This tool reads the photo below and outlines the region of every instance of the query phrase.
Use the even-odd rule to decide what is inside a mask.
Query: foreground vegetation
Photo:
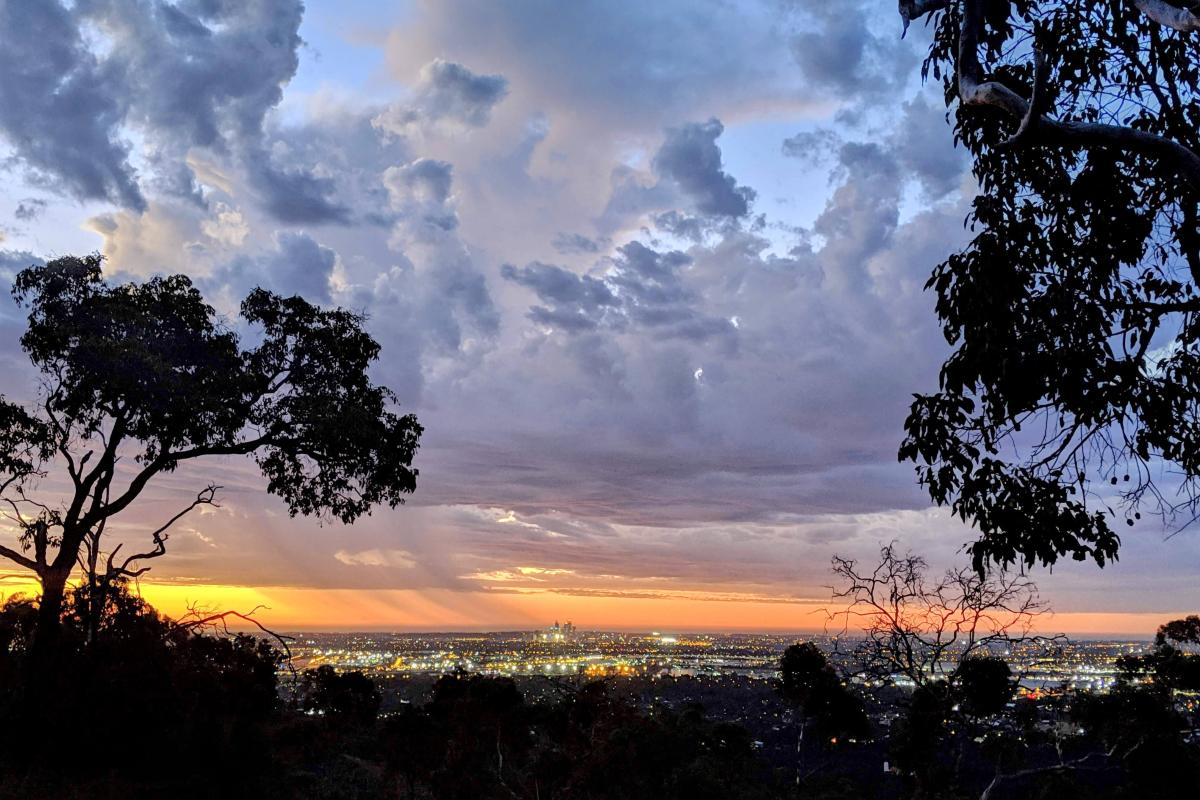
[[[1165,624],[1153,653],[1123,662],[1127,679],[1108,695],[1059,695],[1043,701],[1012,700],[1015,684],[1005,663],[977,656],[953,678],[906,693],[866,696],[836,672],[819,649],[809,644],[792,646],[783,657],[777,695],[794,710],[787,722],[797,742],[794,763],[764,761],[749,733],[737,724],[707,717],[702,708],[636,707],[601,681],[565,685],[555,702],[529,703],[511,680],[457,673],[438,679],[424,704],[385,704],[385,693],[361,673],[339,674],[327,667],[292,676],[283,653],[262,638],[226,634],[192,621],[169,621],[120,585],[89,625],[85,591],[68,594],[54,667],[31,671],[30,645],[38,614],[36,601],[11,598],[0,611],[0,797],[49,798],[167,797],[360,798],[694,799],[923,797],[1190,798],[1200,786],[1200,747],[1190,739],[1187,692],[1200,688],[1200,617]]]

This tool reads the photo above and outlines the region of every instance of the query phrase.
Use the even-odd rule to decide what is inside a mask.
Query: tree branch
[[[1092,122],[1067,121],[1042,118],[1038,120],[1037,131],[1042,142],[1086,149],[1097,147],[1109,147],[1158,159],[1174,168],[1195,190],[1200,191],[1200,155],[1176,141],[1151,133],[1131,128]],[[983,81],[978,52],[984,21],[982,0],[964,0],[958,55],[958,85],[960,102],[965,106],[988,106],[998,108],[1017,120],[1022,120],[1031,115],[1031,103],[1006,86],[996,81]]]
[[[220,628],[225,634],[229,635],[228,619],[233,617],[249,623],[278,642],[285,654],[288,667],[292,677],[293,689],[298,677],[289,643],[294,637],[281,634],[265,626],[253,616],[256,612],[268,607],[260,604],[247,612],[229,611],[207,614],[200,611],[195,605],[191,605],[186,616],[176,621],[175,626],[178,630],[192,631],[199,629],[213,629]]]
[[[137,498],[153,476],[181,461],[215,455],[249,455],[261,447],[276,444],[275,439],[270,433],[255,438],[230,445],[203,446],[176,452],[164,452],[148,464],[130,483],[124,492],[114,500],[86,516],[84,522],[94,523],[100,519],[105,519],[121,512]]]
[[[899,0],[899,12],[903,22],[902,39],[906,34],[909,26],[912,21],[933,12],[946,9],[950,4],[950,0]]]
[[[1030,768],[1007,774],[998,773],[988,785],[980,796],[980,800],[990,800],[993,791],[1005,782],[1043,774],[1075,770],[1104,769],[1105,765],[1093,767],[1087,763],[1094,758],[1112,759],[1118,748],[1115,744],[1108,752],[1102,753],[1093,752],[1076,759],[1042,767]],[[1124,755],[1126,757],[1143,744],[1141,739]]]
[[[42,569],[37,562],[23,555],[17,551],[0,544],[0,556],[3,556],[26,568],[40,575],[42,571]]]
[[[1034,56],[1033,91],[1027,108],[1016,133],[1000,144],[1000,148],[1013,148],[1027,139],[1040,123],[1040,118],[1043,113],[1045,104],[1046,58],[1042,50],[1035,45]]]
[[[1156,23],[1183,33],[1191,33],[1200,31],[1200,17],[1191,10],[1179,7],[1164,0],[1134,0],[1134,5],[1144,14]]]
[[[200,505],[209,505],[220,507],[215,502],[215,493],[224,487],[212,484],[197,494],[196,499],[153,532],[151,536],[156,548],[149,552],[133,554],[125,559],[119,567],[114,566],[115,559],[121,547],[120,543],[108,556],[105,579],[110,579],[117,576],[137,577],[149,571],[150,567],[144,567],[134,570],[128,568],[136,561],[156,558],[166,554],[166,543],[168,536],[165,532],[179,520]]]

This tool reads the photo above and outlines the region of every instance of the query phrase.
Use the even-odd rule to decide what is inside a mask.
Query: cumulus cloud
[[[792,0],[790,5],[802,12],[808,29],[795,34],[791,41],[792,52],[798,66],[814,90],[836,97],[848,106],[861,101],[891,95],[908,81],[917,62],[915,51],[888,28],[886,33],[878,33],[875,28],[881,18],[891,23],[893,17],[880,14],[880,7],[875,0],[855,0],[834,4],[818,0]]]
[[[145,208],[145,200],[129,160],[130,145],[119,133],[127,102],[110,66],[94,56],[82,37],[77,9],[72,11],[56,0],[43,2],[8,3],[0,16],[0,129],[21,164],[30,170],[32,180],[82,200],[106,200],[136,209]]]
[[[427,130],[440,130],[452,132],[485,126],[490,119],[492,110],[508,92],[508,82],[502,75],[480,75],[457,63],[436,59],[421,69],[420,78],[413,101],[409,104],[391,106],[374,119],[374,124],[381,130],[394,135],[409,135]]]
[[[83,200],[104,200],[136,212],[146,211],[148,189],[203,205],[207,198],[188,159],[193,150],[207,150],[242,167],[264,206],[278,220],[295,223],[347,222],[348,209],[333,197],[335,182],[310,168],[280,158],[279,141],[268,127],[267,116],[282,101],[282,87],[297,73],[301,0],[260,0],[244,3],[149,0],[93,0],[71,4],[49,0],[15,5],[0,17],[0,75],[0,131],[36,181]],[[134,160],[128,140],[135,133],[143,145]]]
[[[286,296],[299,295],[312,302],[329,304],[331,297],[330,285],[338,255],[332,250],[319,244],[307,234],[285,231],[277,233],[274,251],[257,257],[241,256],[216,271],[204,282],[218,291],[229,291],[234,302],[240,301],[253,287],[260,286]]]
[[[506,279],[533,290],[542,301],[553,306],[537,305],[530,309],[530,318],[539,324],[568,331],[594,330],[607,313],[621,314],[618,300],[606,282],[586,275],[581,276],[555,265],[534,262],[520,269],[508,264],[502,266],[501,275]]]
[[[734,177],[725,171],[721,151],[716,142],[725,129],[720,121],[713,118],[703,123],[688,123],[667,128],[650,164],[650,175],[623,164],[612,171],[612,193],[598,223],[602,229],[617,229],[649,213],[658,228],[678,237],[697,241],[709,231],[735,223],[748,215],[757,192],[751,187],[738,185]]]
[[[433,159],[419,159],[386,169],[383,178],[393,222],[387,241],[394,266],[375,276],[372,283],[355,287],[350,291],[380,319],[379,327],[389,340],[420,344],[418,367],[430,368],[432,359],[452,359],[445,366],[451,370],[468,369],[489,349],[500,328],[500,314],[491,295],[486,277],[460,233],[453,183],[453,167],[449,163]],[[402,355],[412,357],[412,351],[402,350]]]
[[[293,519],[257,485],[252,466],[222,463],[199,475],[177,475],[156,501],[173,505],[203,479],[230,486],[229,530],[213,521],[203,531],[221,544],[237,530],[240,559],[216,558],[202,542],[162,568],[173,576],[235,583],[508,592],[533,589],[581,596],[794,599],[821,584],[830,550],[866,555],[880,542],[899,537],[919,551],[949,555],[971,535],[928,503],[894,453],[910,394],[933,387],[944,346],[923,284],[931,266],[960,244],[971,188],[936,99],[913,96],[903,80],[916,72],[913,42],[900,43],[894,11],[880,0],[756,2],[571,3],[417,0],[383,44],[389,73],[360,88],[314,87],[299,39],[299,0],[98,0],[49,2],[16,8],[48,43],[0,49],[0,133],[10,154],[10,198],[64,194],[123,207],[86,207],[112,269],[138,274],[187,271],[224,314],[255,284],[362,311],[383,352],[374,372],[424,424],[420,486],[409,505],[340,531]],[[11,274],[60,244],[72,211],[53,205],[11,227],[0,273]],[[22,383],[21,316],[0,302],[4,388]],[[36,126],[44,140],[26,140],[16,109],[43,117],[86,108],[72,132]],[[782,146],[807,172],[796,184],[773,136],[781,123],[804,132]],[[40,94],[7,78],[27,74]],[[6,46],[17,25],[0,19]],[[88,152],[86,170],[65,148]]]
[[[865,513],[923,505],[907,471],[894,465],[895,443],[911,392],[934,381],[942,344],[923,284],[931,265],[963,238],[961,202],[901,219],[905,186],[919,179],[889,142],[861,143],[823,136],[824,160],[833,160],[835,184],[810,229],[792,234],[789,246],[748,219],[690,238],[686,250],[671,250],[641,239],[619,246],[611,258],[596,260],[586,272],[541,262],[503,268],[503,277],[537,295],[527,314],[534,328],[552,333],[527,347],[528,365],[514,354],[505,370],[519,386],[544,371],[558,375],[555,389],[530,408],[573,408],[573,421],[541,440],[510,415],[510,423],[522,431],[521,446],[496,442],[492,450],[445,454],[447,475],[494,458],[523,471],[518,492],[481,474],[472,484],[480,502],[504,503],[525,515],[551,512],[638,526],[762,524],[781,513]],[[657,226],[677,232],[696,214],[677,209],[654,216]]]
[[[650,330],[664,339],[678,338],[701,341],[714,337],[726,337],[733,343],[737,331],[730,321],[705,314],[696,307],[697,296],[687,288],[681,272],[691,265],[691,257],[679,251],[656,251],[637,241],[619,247],[613,257],[604,260],[601,278],[576,274],[557,266],[534,262],[520,269],[505,264],[501,273],[504,278],[533,290],[543,303],[531,307],[528,316],[537,325],[570,333],[576,333],[603,327],[619,331],[632,327]]]
[[[886,135],[876,137],[875,141],[864,144],[827,127],[798,133],[784,140],[781,148],[783,155],[794,158],[811,167],[827,165],[832,160],[839,171],[854,167],[853,162],[863,157],[876,159],[878,165],[886,164],[905,180],[918,182],[928,201],[937,201],[960,189],[967,172],[966,154],[955,146],[945,110],[934,105],[923,93],[900,105],[895,123]]]
[[[720,150],[715,141],[725,129],[719,120],[711,119],[703,123],[692,123],[668,130],[663,143],[653,158],[653,169],[660,177],[674,181],[702,215],[737,218],[746,215],[756,193],[751,188],[737,185],[733,177],[724,171]]]
[[[451,193],[453,167],[448,162],[422,158],[404,165],[390,168],[384,173],[384,183],[390,195],[392,206],[405,222],[404,234],[423,240],[428,239],[453,231],[458,226],[458,217],[453,207]]]

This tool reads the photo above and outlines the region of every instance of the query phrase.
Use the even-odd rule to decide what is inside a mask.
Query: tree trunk
[[[28,758],[37,756],[36,743],[48,740],[56,735],[57,718],[47,713],[46,708],[55,708],[54,700],[63,685],[63,665],[60,659],[61,633],[61,615],[69,573],[51,569],[41,574],[42,592],[39,604],[36,628],[25,665],[22,696],[17,705],[15,717],[27,733],[21,738],[26,740],[30,749],[23,754]]]
[[[802,781],[803,770],[804,766],[804,758],[803,749],[808,720],[807,714],[805,714],[800,725],[797,741],[796,752],[796,784],[800,785]]]
[[[61,617],[69,571],[50,569],[41,576],[42,594],[39,603],[38,619],[33,651],[35,657],[54,649],[59,637],[61,625]]]

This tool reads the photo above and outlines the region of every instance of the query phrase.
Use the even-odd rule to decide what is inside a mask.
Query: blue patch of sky
[[[809,227],[824,208],[828,195],[828,166],[783,156],[782,141],[800,131],[815,128],[811,119],[770,120],[743,121],[727,127],[719,140],[725,169],[739,184],[751,187],[758,193],[753,212],[767,214],[768,228],[764,233],[782,253],[794,244],[794,235],[771,226],[773,223]]]
[[[406,2],[381,3],[376,0],[314,0],[307,4],[299,33],[306,44],[300,49],[298,71],[286,89],[280,112],[283,122],[299,122],[304,120],[306,101],[320,92],[332,92],[340,99],[365,104],[382,104],[396,99],[398,94],[396,82],[388,75],[385,56],[386,32],[401,24],[411,14],[411,4]]]

